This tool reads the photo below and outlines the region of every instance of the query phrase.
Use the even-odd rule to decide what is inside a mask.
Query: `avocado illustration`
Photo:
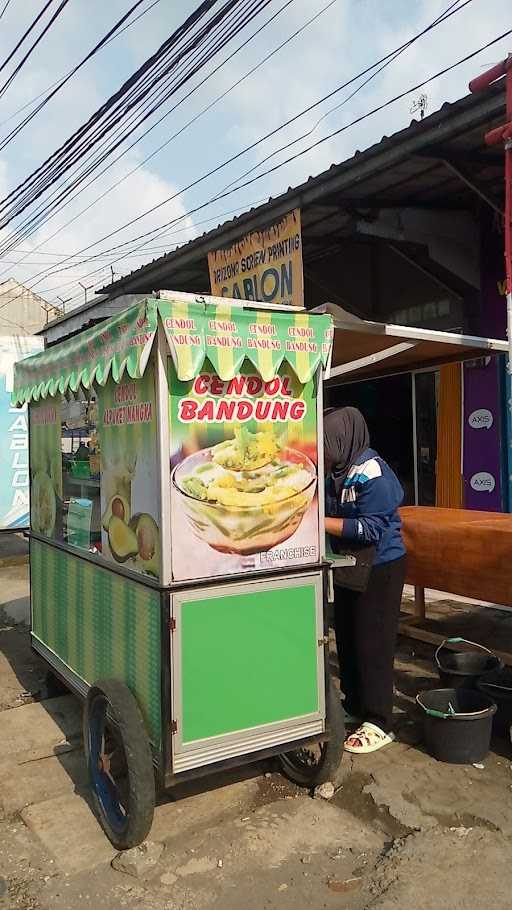
[[[133,530],[118,516],[112,514],[108,526],[108,534],[109,544],[112,555],[117,562],[123,563],[131,557],[135,556],[138,552],[138,545],[137,538]]]
[[[158,526],[152,516],[147,513],[138,513],[132,517],[130,524],[130,528],[136,536],[138,551],[138,559],[144,571],[159,578],[160,561],[159,546],[159,531]]]
[[[115,494],[109,501],[106,509],[102,518],[102,525],[104,530],[108,531],[111,518],[116,517],[126,524],[128,524],[130,520],[130,506],[126,498],[119,494]]]

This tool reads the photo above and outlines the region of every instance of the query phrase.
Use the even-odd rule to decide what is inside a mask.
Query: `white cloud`
[[[10,273],[19,280],[34,284],[34,290],[48,298],[71,300],[69,306],[83,303],[83,293],[79,281],[91,288],[89,297],[93,295],[94,289],[111,280],[111,262],[116,276],[139,267],[151,257],[143,247],[138,255],[123,258],[124,251],[114,252],[107,257],[71,267],[73,262],[62,263],[62,271],[54,266],[55,258],[40,254],[46,250],[72,254],[88,247],[146,209],[151,208],[177,192],[174,186],[147,167],[136,171],[129,181],[122,183],[80,218],[65,227],[63,226],[128,170],[138,163],[132,156],[107,174],[82,194],[61,213],[38,230],[30,239],[23,242],[24,260],[19,266],[10,268]],[[94,256],[102,249],[114,247],[130,237],[143,234],[155,226],[155,216],[150,215],[143,218],[129,229],[113,236],[100,245],[87,250],[79,259]],[[184,216],[185,210],[179,198],[162,207],[158,214],[158,223]],[[191,218],[185,218],[179,225],[180,229],[193,227]],[[39,275],[42,270],[53,274]],[[14,253],[5,258],[16,258]]]

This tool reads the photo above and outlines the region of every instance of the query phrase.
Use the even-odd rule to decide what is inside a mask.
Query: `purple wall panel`
[[[500,365],[496,358],[488,358],[464,366],[464,407],[463,450],[464,503],[467,508],[489,511],[501,511],[503,507],[502,472],[502,395],[500,383]],[[504,338],[506,334],[506,314],[504,297],[499,292],[500,282],[503,277],[503,238],[491,216],[482,228],[481,269],[481,304],[479,316],[475,323],[473,332],[487,337]]]

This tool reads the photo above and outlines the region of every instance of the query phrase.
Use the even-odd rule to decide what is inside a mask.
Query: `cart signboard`
[[[32,404],[30,415],[30,470],[31,492],[31,528],[35,532],[49,538],[61,539],[63,531],[62,526],[62,510],[63,488],[61,444],[61,395],[54,398],[37,401]]]
[[[102,552],[106,558],[133,570],[158,578],[160,571],[160,526],[158,496],[156,445],[156,410],[154,368],[151,359],[142,378],[136,381],[127,377],[119,384],[110,379],[104,387],[98,390],[101,473]]]
[[[208,254],[211,289],[212,294],[220,297],[258,301],[273,305],[278,304],[303,308],[304,304],[301,217],[300,209],[297,208],[269,226],[249,233],[229,247],[213,251]]]
[[[31,336],[0,336],[0,430],[2,441],[0,456],[0,530],[21,530],[29,527],[29,476],[28,453],[28,423],[26,407],[21,410],[11,406],[14,363],[29,355],[42,350],[44,344],[42,339]]]
[[[248,363],[230,380],[222,380],[209,364],[191,381],[180,382],[169,358],[170,417],[172,456],[171,515],[173,576],[177,580],[222,576],[234,573],[319,563],[319,539],[317,497],[316,377],[301,385],[288,364],[281,366],[274,378],[264,381]]]

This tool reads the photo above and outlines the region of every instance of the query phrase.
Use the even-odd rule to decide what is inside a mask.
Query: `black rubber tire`
[[[115,679],[104,679],[96,682],[89,691],[85,705],[83,718],[84,746],[94,804],[99,821],[108,838],[116,849],[123,850],[136,846],[143,842],[149,833],[152,825],[155,805],[155,780],[151,749],[145,724],[139,707],[133,694],[125,684]],[[89,709],[94,699],[102,694],[107,699],[107,714],[110,722],[114,722],[121,739],[126,759],[128,786],[127,826],[121,835],[113,829],[98,797],[92,778],[89,734]]]
[[[297,758],[302,750],[292,750],[279,756],[279,761],[283,772],[290,780],[298,785],[311,788],[328,781],[334,781],[342,759],[345,739],[345,722],[339,693],[335,686],[330,676],[326,694],[326,716],[329,738],[321,747],[321,754],[317,763],[310,766],[305,765]]]

